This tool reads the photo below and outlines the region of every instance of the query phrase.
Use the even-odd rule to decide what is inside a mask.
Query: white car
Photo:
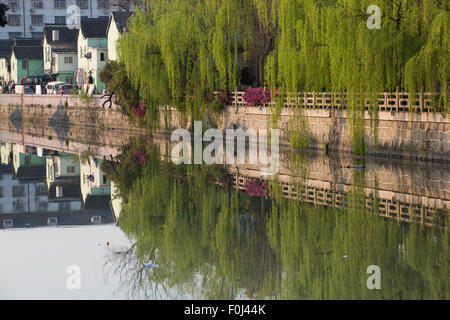
[[[60,93],[58,89],[59,89],[59,86],[65,84],[64,82],[58,81],[54,81],[52,82],[48,82],[46,86],[47,94],[58,94]]]

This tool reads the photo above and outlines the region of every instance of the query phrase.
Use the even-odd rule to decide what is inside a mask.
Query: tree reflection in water
[[[398,225],[396,221],[378,217],[377,192],[365,195],[365,170],[354,170],[351,190],[347,196],[346,210],[323,207],[314,207],[302,201],[302,196],[297,200],[284,198],[281,183],[275,178],[270,181],[270,199],[250,196],[244,191],[233,188],[230,177],[223,166],[176,166],[163,158],[156,147],[144,147],[145,142],[136,141],[125,148],[111,176],[119,182],[121,195],[127,202],[119,220],[120,227],[135,244],[126,252],[112,252],[105,270],[120,275],[123,287],[128,289],[132,298],[167,299],[189,298],[194,299],[234,299],[239,298],[268,299],[448,299],[448,259],[448,215],[444,213],[440,226],[422,231],[419,224]],[[308,173],[308,156],[301,156],[292,158],[291,167],[292,174],[297,176],[297,190],[301,190]],[[367,269],[371,264],[381,267],[381,290],[369,290],[366,285]],[[145,150],[148,160],[144,163],[132,160],[137,147]],[[161,268],[145,271],[143,263],[148,261],[158,264]],[[371,198],[371,209],[366,206],[366,197]]]

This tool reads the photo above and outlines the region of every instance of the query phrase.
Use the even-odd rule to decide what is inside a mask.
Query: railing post
[[[330,104],[331,102],[330,109],[331,110],[335,109],[334,108],[334,91],[331,91],[331,99]]]
[[[384,108],[386,112],[386,109],[388,105],[388,98],[389,94],[388,92],[384,92]]]
[[[425,228],[425,224],[424,213],[424,209],[422,205],[421,207],[420,216],[421,214],[420,220],[422,221],[420,221],[422,232]]]
[[[304,96],[303,105],[304,109],[307,109],[308,108],[307,103],[308,103],[307,100],[307,93],[306,90],[303,94]]]
[[[316,104],[315,95],[315,91],[312,92],[313,98],[313,107],[315,110]]]
[[[422,85],[419,97],[419,110],[421,114],[423,111],[424,104],[423,91],[423,87]]]
[[[395,111],[398,112],[399,106],[399,88],[397,85],[396,92],[395,108]]]
[[[234,95],[235,111],[236,115],[238,112],[238,94],[237,87],[235,87]],[[246,106],[245,104],[244,106]]]

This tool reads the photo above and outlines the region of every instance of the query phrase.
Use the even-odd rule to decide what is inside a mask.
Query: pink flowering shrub
[[[146,107],[144,103],[143,102],[139,102],[133,105],[133,111],[136,116],[140,117],[144,115],[146,110]]]
[[[232,97],[231,92],[227,89],[228,90],[223,90],[219,93],[218,98],[219,102],[225,106],[233,104],[232,103]]]
[[[145,164],[143,163],[147,162],[147,154],[141,149],[137,149],[134,154],[134,157],[135,161],[139,162],[141,164]]]
[[[230,91],[228,90],[222,90],[216,95],[209,93],[211,92],[206,92],[205,96],[205,100],[208,105],[209,108],[214,111],[219,111],[224,109],[227,105],[231,105],[232,103],[232,96]]]
[[[266,181],[262,181],[260,182],[252,180],[247,180],[244,186],[244,187],[246,191],[250,196],[261,197],[268,197],[269,195],[269,187]]]
[[[244,101],[249,105],[251,106],[256,105],[263,105],[267,103],[271,100],[271,94],[270,89],[265,89],[261,87],[257,88],[247,88],[243,96]]]

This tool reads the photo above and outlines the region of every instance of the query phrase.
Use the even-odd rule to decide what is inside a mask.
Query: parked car
[[[63,85],[59,85],[58,89],[59,93],[64,94],[69,94],[72,92],[70,91],[74,89],[74,86],[71,84],[61,84]]]
[[[34,91],[28,86],[24,86],[24,94],[34,94]]]
[[[66,84],[64,82],[58,81],[52,81],[54,82],[49,82],[46,86],[47,94],[59,94],[60,92],[58,90],[60,85]]]

